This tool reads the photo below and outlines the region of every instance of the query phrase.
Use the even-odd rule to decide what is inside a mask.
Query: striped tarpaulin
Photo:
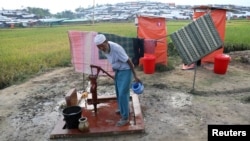
[[[170,37],[179,54],[183,61],[183,63],[188,65],[193,63],[199,60],[203,57],[221,47],[223,43],[215,26],[210,14],[205,14],[205,15],[199,18],[181,29],[171,34]]]

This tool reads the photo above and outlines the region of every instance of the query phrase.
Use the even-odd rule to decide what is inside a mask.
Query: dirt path
[[[145,126],[145,133],[139,134],[100,137],[92,137],[77,139],[64,139],[65,141],[78,140],[95,140],[99,141],[106,140],[117,140],[115,141],[130,140],[149,141],[153,140],[160,141],[207,141],[207,124],[250,124],[250,90],[249,86],[250,82],[250,66],[232,61],[229,66],[227,73],[223,75],[214,74],[213,71],[200,67],[197,70],[195,88],[195,93],[189,93],[192,88],[194,75],[194,70],[182,71],[178,65],[175,70],[167,72],[157,73],[150,75],[146,75],[141,71],[137,71],[145,86],[145,91],[139,98],[144,118]],[[76,73],[72,67],[68,68],[59,68],[45,73],[33,78],[26,82],[19,85],[16,85],[0,90],[0,131],[1,129],[0,140],[4,141],[16,140],[21,141],[44,141],[49,140],[50,134],[58,120],[62,116],[60,107],[64,102],[64,96],[72,87],[81,90],[85,87],[82,74]],[[100,78],[99,83],[102,92],[113,92],[112,86],[113,82],[107,78]]]

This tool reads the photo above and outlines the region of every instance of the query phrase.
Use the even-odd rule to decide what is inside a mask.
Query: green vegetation
[[[136,28],[133,23],[96,23],[93,25],[81,25],[59,26],[46,27],[34,28],[24,28],[4,29],[0,29],[0,71],[1,75],[0,80],[0,89],[24,80],[37,73],[42,72],[50,68],[60,67],[65,66],[71,66],[70,59],[71,61],[69,41],[67,31],[72,30],[89,31],[93,31],[111,33],[123,36],[132,37],[137,37]],[[236,50],[244,45],[244,49],[250,49],[250,42],[248,41],[249,37],[248,33],[250,33],[249,23],[250,21],[228,21],[226,29],[225,48],[235,48],[232,50]],[[167,21],[167,28],[168,34],[170,34],[191,22],[192,21]],[[165,39],[168,40],[169,46],[169,68],[164,68],[160,67],[160,71],[170,70],[172,67],[174,61],[173,57],[176,53],[169,37]]]
[[[249,20],[235,20],[227,22],[225,37],[225,52],[236,51],[245,50],[249,50],[250,48],[250,42],[249,38],[250,28],[249,24],[250,22]]]

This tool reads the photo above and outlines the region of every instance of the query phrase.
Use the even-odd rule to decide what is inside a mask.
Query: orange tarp
[[[218,32],[222,41],[224,41],[225,33],[226,17],[226,10],[222,9],[216,9],[207,11],[207,9],[203,10],[201,10],[198,8],[196,9],[194,9],[194,13],[193,18],[194,20],[199,18],[199,17],[204,15],[205,14],[209,12],[211,13],[211,16]],[[221,48],[207,55],[201,59],[201,62],[202,64],[207,63],[214,63],[214,59],[215,55],[220,54],[222,54],[224,50],[224,47]]]
[[[137,16],[138,20],[137,34],[138,38],[151,39],[160,39],[158,40],[157,41],[157,45],[155,49],[155,54],[154,54],[156,58],[156,63],[160,64],[167,65],[167,42],[166,37],[167,33],[166,28],[166,19],[162,17],[150,16],[145,16],[139,15],[141,16]]]

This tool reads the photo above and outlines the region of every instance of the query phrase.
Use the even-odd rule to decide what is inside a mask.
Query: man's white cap
[[[99,34],[95,36],[94,41],[96,45],[99,45],[103,43],[106,39],[106,38],[103,34]]]

